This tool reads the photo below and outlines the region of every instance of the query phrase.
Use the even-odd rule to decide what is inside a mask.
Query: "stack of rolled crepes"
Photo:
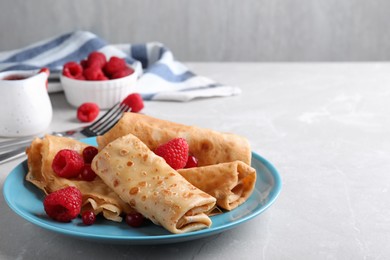
[[[98,208],[97,213],[102,212],[104,216],[116,215],[110,219],[120,218],[121,214],[136,210],[156,224],[160,225],[173,233],[182,233],[210,227],[212,223],[209,217],[210,213],[216,206],[225,210],[232,210],[246,201],[253,191],[256,179],[256,170],[250,167],[251,155],[249,143],[246,139],[237,135],[217,132],[212,130],[192,126],[188,126],[154,118],[144,115],[129,112],[124,114],[120,121],[105,135],[97,137],[99,152],[93,161],[91,166],[98,176],[93,182],[84,185],[84,181],[68,180],[55,176],[49,166],[58,150],[67,148],[80,150],[84,146],[80,142],[72,140],[64,141],[53,148],[53,140],[60,140],[59,137],[46,136],[43,140],[36,139],[28,150],[29,159],[29,172],[27,179],[48,193],[65,185],[76,185],[83,192],[83,197],[88,198],[84,203],[90,208]],[[189,152],[197,158],[199,167],[183,169],[176,171],[169,166],[164,159],[151,152],[160,145],[176,137],[181,137],[186,139],[189,145]],[[98,198],[94,192],[98,189],[102,193]]]
[[[181,137],[186,139],[189,145],[189,153],[195,156],[198,160],[198,167],[194,168],[177,170],[179,173],[195,186],[216,198],[218,207],[228,210],[232,210],[247,200],[253,191],[256,179],[256,170],[250,167],[251,159],[251,152],[250,145],[247,139],[238,135],[227,133],[223,133],[208,129],[180,124],[155,118],[141,114],[127,112],[115,126],[105,134],[97,137],[97,142],[100,149],[119,137],[129,134],[133,134],[149,147],[152,151],[160,145],[169,141],[177,137]]]
[[[47,135],[42,139],[36,138],[26,150],[28,157],[28,173],[26,177],[27,181],[31,182],[47,194],[62,188],[69,186],[75,186],[80,189],[83,196],[82,208],[82,212],[86,210],[92,210],[96,215],[102,213],[105,218],[115,221],[122,221],[121,214],[134,212],[130,205],[121,200],[117,194],[111,189],[98,177],[91,181],[85,181],[77,179],[69,179],[60,177],[52,170],[52,163],[57,152],[63,149],[73,149],[81,154],[83,149],[89,145],[69,138]]]
[[[92,162],[92,168],[103,180],[112,189],[126,202],[147,218],[156,224],[161,225],[173,233],[181,233],[200,229],[211,226],[211,220],[206,214],[214,208],[216,199],[210,195],[202,191],[194,186],[168,165],[163,158],[156,155],[143,143],[136,136],[129,134],[115,140],[102,149]]]

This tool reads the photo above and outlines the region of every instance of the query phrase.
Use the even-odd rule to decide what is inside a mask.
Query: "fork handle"
[[[2,164],[10,161],[17,158],[21,157],[26,154],[25,153],[26,147],[21,147],[17,148],[8,152],[1,154],[0,155],[0,164]]]
[[[45,136],[41,135],[43,136],[29,137],[25,138],[15,139],[4,141],[0,141],[0,154],[4,152],[7,152],[11,150],[15,150],[17,146],[18,147],[22,146],[26,147],[29,146],[34,139],[35,138],[42,138]],[[69,137],[75,139],[79,139],[84,138],[87,136],[83,134],[82,135],[81,130],[84,128],[80,128],[78,129],[70,130],[62,132],[52,132],[51,135],[66,137]]]
[[[28,138],[24,138],[11,140],[5,141],[0,142],[0,151],[2,151],[9,150],[10,146],[12,148],[17,147],[22,145],[26,147],[33,141],[34,137],[30,137]]]

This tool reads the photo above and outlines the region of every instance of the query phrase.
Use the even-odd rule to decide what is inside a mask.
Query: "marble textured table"
[[[139,246],[96,243],[67,237],[45,230],[26,221],[11,211],[0,195],[0,259],[207,259],[388,259],[390,253],[390,142],[390,64],[381,63],[187,63],[194,71],[224,83],[239,86],[243,94],[233,97],[196,100],[188,103],[168,102],[146,102],[145,114],[186,124],[193,124],[218,130],[232,132],[245,136],[250,140],[253,150],[267,159],[278,169],[283,181],[282,191],[276,202],[261,215],[233,229],[214,236],[193,241],[174,244]],[[63,130],[80,125],[75,118],[75,109],[67,104],[62,93],[51,94],[54,110],[54,118],[49,130]],[[12,168],[24,159],[19,159],[0,166],[0,186]]]

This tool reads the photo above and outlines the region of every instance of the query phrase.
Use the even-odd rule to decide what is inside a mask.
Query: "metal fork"
[[[61,132],[53,132],[52,135],[62,136],[76,139],[95,136],[102,135],[112,128],[119,120],[124,112],[131,111],[131,108],[125,104],[121,103],[117,103],[96,121],[92,124],[88,126]],[[33,138],[25,138],[19,139],[0,142],[0,164],[2,164],[25,155],[25,150],[28,145],[32,142]]]

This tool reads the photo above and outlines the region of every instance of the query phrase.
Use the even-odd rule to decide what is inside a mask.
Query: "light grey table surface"
[[[187,103],[171,102],[146,102],[145,114],[177,122],[237,133],[249,139],[253,150],[267,159],[278,169],[283,181],[282,192],[274,204],[262,214],[236,228],[211,237],[182,243],[159,245],[120,245],[91,242],[68,237],[38,227],[17,216],[6,204],[0,195],[0,259],[218,259],[389,259],[390,255],[390,137],[390,64],[384,63],[187,63],[195,72],[241,88],[243,94],[233,97],[196,100]],[[75,109],[67,104],[62,93],[51,94],[54,111],[54,118],[49,130],[63,130],[80,125],[75,118]],[[23,158],[0,165],[0,182],[2,186],[8,174]]]

